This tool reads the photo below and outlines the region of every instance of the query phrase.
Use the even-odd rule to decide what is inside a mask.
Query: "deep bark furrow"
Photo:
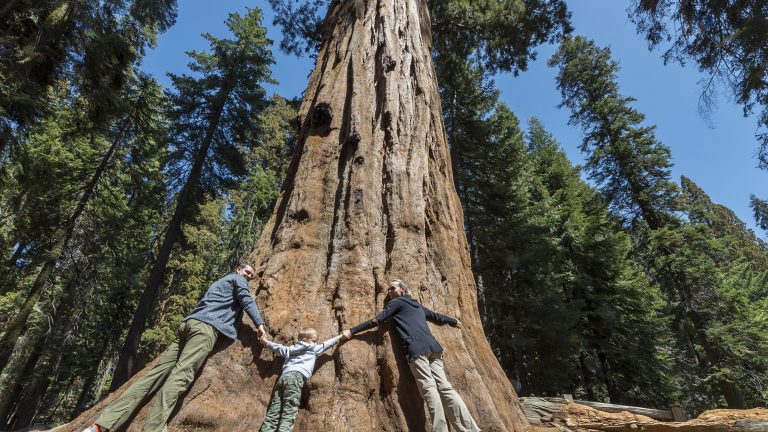
[[[432,330],[445,349],[445,371],[484,431],[525,432],[527,425],[513,392],[482,333],[458,198],[454,188],[428,37],[428,19],[424,0],[334,0],[329,7],[325,40],[299,111],[302,127],[297,150],[278,205],[250,259],[257,268],[258,301],[275,341],[289,344],[301,327],[314,326],[322,340],[375,315],[384,306],[385,288],[392,278],[404,279],[417,299],[429,308],[462,319],[464,330],[433,325]],[[320,358],[296,423],[299,430],[380,431],[424,431],[430,427],[426,410],[405,359],[404,348],[390,323],[363,334]],[[219,345],[192,389],[207,389],[184,403],[168,430],[191,430],[194,424],[212,425],[210,429],[258,429],[282,360],[259,350],[251,324],[247,320],[236,343]],[[333,115],[328,125],[313,124],[316,109],[324,103]],[[221,401],[235,398],[241,402],[234,408]],[[139,430],[143,413],[129,430]]]

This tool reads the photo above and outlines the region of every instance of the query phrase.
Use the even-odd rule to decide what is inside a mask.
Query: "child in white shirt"
[[[342,336],[337,336],[326,341],[321,344],[317,344],[317,330],[310,328],[299,331],[298,342],[289,347],[269,341],[262,337],[260,343],[276,352],[284,358],[282,373],[273,391],[270,403],[260,432],[286,432],[293,431],[293,426],[299,406],[302,388],[312,375],[317,357],[324,351],[338,343]]]

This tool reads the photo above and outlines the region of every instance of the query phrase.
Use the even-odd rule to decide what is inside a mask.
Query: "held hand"
[[[455,325],[453,326],[459,329],[462,329],[463,327],[463,325],[461,321],[457,319],[456,321],[457,321]]]
[[[266,334],[265,329],[263,324],[257,327],[257,335],[260,337],[258,338],[263,338]]]
[[[262,336],[258,339],[260,340],[258,340],[261,345],[266,347],[268,342],[265,335]]]
[[[340,335],[342,340],[347,340],[351,339],[352,335],[350,330],[348,329],[343,331],[342,331]]]

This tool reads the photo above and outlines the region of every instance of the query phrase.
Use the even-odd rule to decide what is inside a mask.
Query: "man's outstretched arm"
[[[235,285],[237,298],[242,307],[257,327],[260,336],[265,333],[264,322],[254,298],[250,292],[246,279],[242,277],[235,277],[233,281]]]

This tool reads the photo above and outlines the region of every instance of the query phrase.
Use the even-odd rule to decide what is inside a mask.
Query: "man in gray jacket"
[[[212,350],[219,335],[232,339],[236,339],[244,310],[257,327],[259,338],[264,334],[263,320],[248,287],[248,283],[254,276],[254,269],[249,265],[241,262],[234,272],[213,283],[190,315],[185,318],[178,331],[177,338],[161,356],[156,365],[144,376],[132,384],[126,391],[101,413],[96,422],[82,432],[105,432],[118,429],[126,423],[152,393],[157,391],[157,399],[148,416],[143,431],[148,432],[166,432],[168,419],[180,395],[186,391],[194,379],[195,375]]]

